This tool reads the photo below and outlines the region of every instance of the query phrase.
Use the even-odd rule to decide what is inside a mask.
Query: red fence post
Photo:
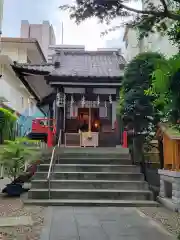
[[[123,146],[121,147],[126,148],[128,147],[127,136],[127,131],[123,131]]]

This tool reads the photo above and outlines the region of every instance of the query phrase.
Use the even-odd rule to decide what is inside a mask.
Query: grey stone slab
[[[164,229],[151,219],[141,214],[134,208],[93,208],[71,208],[54,207],[53,210],[53,215],[51,225],[50,238],[46,239],[53,240],[55,239],[60,240],[113,240],[150,240],[154,239],[163,240],[174,240],[174,237],[167,233]]]
[[[45,215],[44,227],[43,227],[41,235],[40,240],[48,240],[50,239],[51,223],[52,223],[53,209],[52,207],[48,207],[46,210]]]
[[[56,215],[61,216],[65,216],[63,215],[68,216],[72,216],[74,212],[74,211],[73,207],[53,207],[53,213]]]
[[[79,214],[81,215],[76,214],[75,217],[77,223],[79,227],[94,227],[92,226],[97,227],[101,227],[101,224],[97,218],[93,215],[83,214]]]
[[[65,238],[69,237],[70,238],[74,238],[78,237],[78,233],[76,225],[69,222],[60,223],[56,222],[56,224],[55,224],[54,220],[52,223],[51,230],[50,239],[54,239]]]
[[[90,240],[94,239],[95,240],[95,239],[102,240],[109,240],[108,236],[106,234],[101,227],[81,227],[83,228],[79,228],[79,236],[80,240]]]
[[[69,222],[70,223],[74,223],[74,221],[75,221],[73,208],[70,207],[68,210],[68,208],[58,207],[60,208],[56,207],[54,208],[53,209],[53,222],[57,222],[60,223],[58,224],[63,223],[61,224]]]
[[[104,231],[108,236],[112,236],[127,235],[133,235],[137,232],[133,229],[133,231],[130,226],[125,223],[124,223],[120,225],[118,222],[114,221],[108,221],[110,222],[106,222],[102,223],[102,227]]]
[[[138,240],[140,239],[135,236],[111,236],[113,237],[109,238],[109,240]]]
[[[74,238],[73,236],[73,238],[67,237],[63,238],[65,237],[61,238],[61,237],[56,240],[79,240],[79,237]]]
[[[50,239],[58,239],[56,240],[63,239],[78,239],[78,232],[75,220],[73,213],[73,208],[65,209],[60,207],[60,208],[55,207],[53,210],[53,216],[51,226]]]
[[[132,218],[132,214],[136,211],[135,210],[134,208],[123,208],[111,207],[107,207],[109,208],[105,208],[101,209],[101,208],[96,210],[95,213],[99,220],[102,221],[119,221],[123,222],[121,221],[125,217],[131,216]],[[122,221],[124,222],[126,221]]]
[[[99,208],[95,207],[96,208],[92,207],[88,208],[89,207],[74,207],[74,212],[75,216],[77,213],[78,215],[83,214],[88,214],[92,215],[92,214],[96,213]]]
[[[32,226],[33,224],[33,222],[31,216],[21,216],[17,217],[0,217],[0,227],[11,227],[23,225],[26,226]]]

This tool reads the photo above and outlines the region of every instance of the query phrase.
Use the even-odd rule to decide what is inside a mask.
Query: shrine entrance
[[[65,122],[64,126],[66,126],[65,131],[65,146],[94,147],[103,146],[107,142],[108,147],[114,139],[114,146],[116,140],[115,135],[114,124],[116,117],[116,107],[114,103],[114,96],[106,94],[100,96],[97,94],[92,95],[91,97],[85,96],[82,94],[68,94],[65,99],[67,99],[65,119],[64,117]]]
[[[78,108],[78,114],[79,126],[83,125],[83,124],[88,126],[87,129],[89,131],[94,132],[98,132],[100,131],[100,127],[99,112],[99,108]]]

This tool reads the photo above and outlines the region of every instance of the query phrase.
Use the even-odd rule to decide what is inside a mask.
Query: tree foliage
[[[168,29],[166,33],[169,39],[172,43],[173,45],[177,46],[180,51],[180,21],[175,21]]]
[[[132,26],[136,26],[140,29],[141,37],[147,34],[147,32],[154,32],[156,25],[156,30],[167,30],[166,20],[169,19],[173,22],[180,21],[180,16],[179,12],[180,0],[168,0],[170,1],[162,0],[156,0],[158,1],[150,0],[144,0],[144,4],[146,5],[146,10],[140,10],[136,8],[131,7],[129,3],[134,2],[131,0],[78,0],[72,5],[66,5],[60,6],[60,9],[67,10],[70,12],[70,18],[76,20],[74,21],[78,24],[85,20],[93,17],[97,17],[100,22],[104,22],[109,23],[115,18],[120,17],[124,19],[128,17],[133,16],[133,20],[129,22]],[[121,24],[113,28],[114,30],[123,25]]]
[[[180,90],[179,92],[180,86],[180,55],[178,54],[168,59],[164,59],[158,60],[156,64],[156,68],[152,75],[152,83],[151,87],[147,90],[147,95],[158,95],[158,98],[165,103],[165,107],[164,110],[167,118],[166,120],[174,124],[176,124],[180,119]]]
[[[121,100],[121,113],[124,117],[124,121],[127,126],[134,129],[135,133],[141,133],[145,132],[147,136],[152,130],[153,125],[157,111],[156,112],[152,103],[156,98],[156,96],[152,94],[144,94],[150,87],[152,83],[152,74],[156,67],[156,62],[164,58],[158,53],[147,52],[138,55],[126,66],[122,87],[123,87],[123,95],[124,101]]]

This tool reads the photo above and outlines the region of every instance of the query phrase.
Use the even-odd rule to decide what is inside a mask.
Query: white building
[[[123,40],[125,44],[125,47],[124,56],[127,62],[132,60],[136,55],[142,52],[146,52],[149,51],[154,52],[158,52],[162,54],[166,57],[170,57],[178,52],[178,48],[175,46],[169,41],[167,36],[164,36],[159,33],[151,34],[148,37],[141,40],[138,39],[138,32],[134,29],[127,27],[125,31],[125,32]]]
[[[43,21],[43,23],[41,24],[28,24],[30,23],[26,20],[22,20],[21,23],[21,33],[20,37],[23,38],[30,38],[37,39],[41,47],[46,58],[47,60],[48,55],[48,51],[49,45],[53,45],[56,44],[56,40],[54,30],[52,25],[50,25],[49,21]]]
[[[33,39],[9,38],[2,38],[1,46],[0,65],[0,76],[1,74],[0,83],[0,101],[1,105],[4,105],[14,110],[18,113],[23,115],[23,113],[28,111],[29,115],[32,115],[35,108],[36,108],[36,104],[38,99],[38,94],[36,99],[35,96],[32,96],[30,89],[27,89],[20,78],[15,73],[12,67],[14,61],[21,63],[26,63],[39,64],[45,61],[45,57],[37,41]]]
[[[149,51],[154,52],[158,52],[162,54],[167,57],[170,57],[178,52],[178,48],[171,43],[168,38],[168,36],[164,36],[158,32],[149,34],[149,36],[139,41],[138,36],[138,31],[129,27],[126,27],[123,39],[125,46],[124,56],[126,60],[126,61],[130,61],[138,54],[142,52],[146,52]],[[147,5],[142,0],[142,9],[146,9]],[[155,0],[154,2],[156,6],[157,5],[159,4],[159,0]]]
[[[126,27],[123,39],[124,43],[124,56],[126,61],[128,62],[132,60],[136,55],[143,51],[142,48],[142,42],[140,41],[138,41],[138,36],[137,31],[128,27]]]

